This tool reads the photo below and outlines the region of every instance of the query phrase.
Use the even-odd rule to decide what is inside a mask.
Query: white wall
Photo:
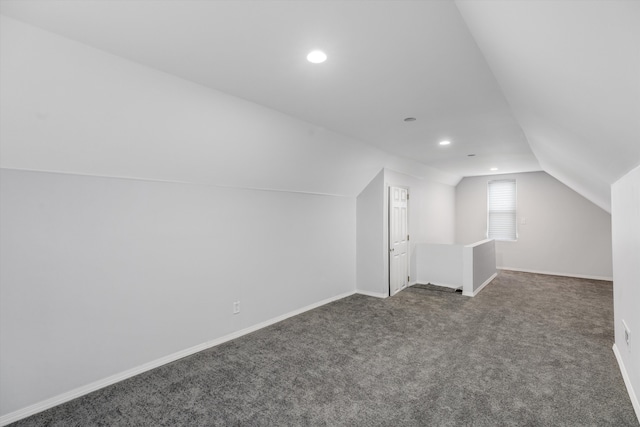
[[[2,182],[1,258],[0,417],[96,381],[335,296],[355,291],[355,195],[386,162],[398,162],[379,151],[277,112],[173,77],[4,17],[1,24],[0,115]],[[232,302],[239,299],[243,313],[232,317]],[[284,192],[263,191],[219,186],[274,188]],[[349,196],[324,196],[310,193],[335,193]]]
[[[455,187],[432,180],[423,179],[388,168],[385,168],[385,184],[387,191],[389,186],[410,187],[410,203],[409,224],[412,243],[438,243],[449,244],[454,242],[455,238]],[[388,204],[388,194],[385,199]]]
[[[0,82],[3,91],[0,99],[2,152],[0,167],[16,169],[58,171],[94,175],[138,178],[356,196],[385,165],[410,170],[412,174],[456,184],[458,179],[412,161],[393,157],[364,143],[256,104],[169,75],[5,17],[1,17],[0,50],[2,54]]]
[[[640,3],[636,1],[470,1],[460,0],[456,5],[483,54],[532,150],[543,169],[610,213],[610,184],[640,161],[640,83],[640,56],[637,52],[640,41]]]
[[[356,290],[356,196],[385,165],[437,180],[458,182],[452,177],[270,109],[215,91],[1,16],[0,53],[0,165],[2,169],[1,275],[2,327],[0,338],[0,417],[142,364],[339,295]],[[232,301],[241,299],[242,314],[231,316]]]
[[[455,244],[433,244],[419,243],[415,245],[415,252],[416,282],[423,284],[431,283],[435,285],[453,288],[462,288],[463,295],[474,296],[496,276],[495,247],[494,240],[489,239],[467,245]]]
[[[405,187],[410,189],[409,209],[410,259],[410,283],[416,281],[416,270],[415,245],[419,243],[436,243],[449,244],[454,243],[455,233],[455,188],[449,185],[423,179],[386,168],[385,172],[384,219],[384,247],[387,252],[389,235],[388,228],[388,205],[389,199],[388,192],[389,186]],[[385,256],[385,273],[388,277],[388,256]]]
[[[517,179],[518,238],[517,242],[496,241],[496,260],[498,267],[562,275],[608,279],[612,279],[611,244],[611,217],[607,212],[595,205],[544,172],[524,173],[464,178],[456,187],[456,242],[466,244],[485,239],[487,219],[487,181],[495,179]]]
[[[473,296],[491,281],[497,274],[496,267],[495,242],[492,238],[487,240],[464,246],[464,285],[463,294]]]
[[[622,370],[626,372],[625,381],[637,415],[640,420],[640,287],[640,165],[612,185],[612,219],[613,241],[614,293],[615,348]],[[623,320],[631,331],[629,347],[624,338]]]
[[[415,246],[415,252],[416,282],[422,284],[426,284],[430,283],[435,285],[455,288],[460,288],[463,284],[463,273],[464,269],[463,250],[463,245],[449,244],[432,244],[420,243]]]
[[[416,243],[453,243],[454,233],[455,191],[454,187],[431,180],[423,179],[385,168],[358,197],[358,265],[357,269],[358,291],[378,296],[388,295],[389,290],[388,227],[388,189],[390,185],[410,188],[409,212],[410,256],[410,282],[416,282]]]
[[[131,368],[329,298],[355,290],[355,202],[353,198],[212,187],[50,173],[2,170],[0,179],[2,199],[0,222],[1,231],[0,346],[0,410],[3,415],[40,401]],[[232,315],[232,302],[241,300],[241,314]]]
[[[388,295],[388,281],[384,276],[384,259],[387,255],[384,245],[383,211],[384,207],[384,170],[381,170],[371,181],[368,186],[357,196],[356,213],[357,244],[356,248],[357,258],[357,290],[361,293],[380,297]]]

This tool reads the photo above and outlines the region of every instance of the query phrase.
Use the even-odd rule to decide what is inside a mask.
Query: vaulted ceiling
[[[543,169],[604,209],[610,211],[610,185],[640,162],[640,1],[614,0],[607,1],[457,1],[458,8],[496,77],[516,119]]]
[[[459,177],[502,173],[545,170],[601,207],[610,210],[610,184],[640,162],[640,2],[623,0],[569,1],[276,1],[133,1],[4,0],[0,10],[5,15],[194,82],[261,104]],[[304,57],[312,49],[323,49],[329,57],[324,64],[309,64]],[[443,139],[452,142],[447,146],[438,145]]]

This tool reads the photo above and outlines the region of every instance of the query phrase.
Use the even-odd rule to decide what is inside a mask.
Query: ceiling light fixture
[[[439,142],[439,145],[446,146],[444,145],[449,145],[450,143],[450,141],[446,140],[442,140],[444,141]]]
[[[307,55],[307,60],[312,63],[321,63],[327,60],[327,55],[322,51],[318,50],[314,50]]]
[[[473,154],[469,154],[466,156],[470,157],[474,157],[477,155],[475,154],[471,153]]]
[[[490,168],[490,171],[496,171],[499,169],[497,167],[494,167]]]
[[[403,120],[406,122],[412,122],[418,120],[414,117],[408,117]]]

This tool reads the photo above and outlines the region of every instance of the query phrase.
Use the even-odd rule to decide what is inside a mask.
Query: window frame
[[[486,236],[488,239],[492,239],[496,241],[517,242],[519,237],[518,232],[518,223],[517,219],[518,205],[518,198],[517,183],[516,179],[496,179],[487,181],[487,213],[486,232]],[[506,182],[513,183],[513,211],[509,210],[503,210],[502,212],[513,212],[513,222],[514,238],[509,237],[490,237],[491,212],[500,212],[499,210],[491,210],[491,192],[490,188],[493,183],[497,183],[499,182]]]

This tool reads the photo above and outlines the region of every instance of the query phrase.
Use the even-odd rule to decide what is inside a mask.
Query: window
[[[517,240],[516,213],[516,180],[495,180],[488,182],[488,206],[487,237],[491,239],[513,241]]]

